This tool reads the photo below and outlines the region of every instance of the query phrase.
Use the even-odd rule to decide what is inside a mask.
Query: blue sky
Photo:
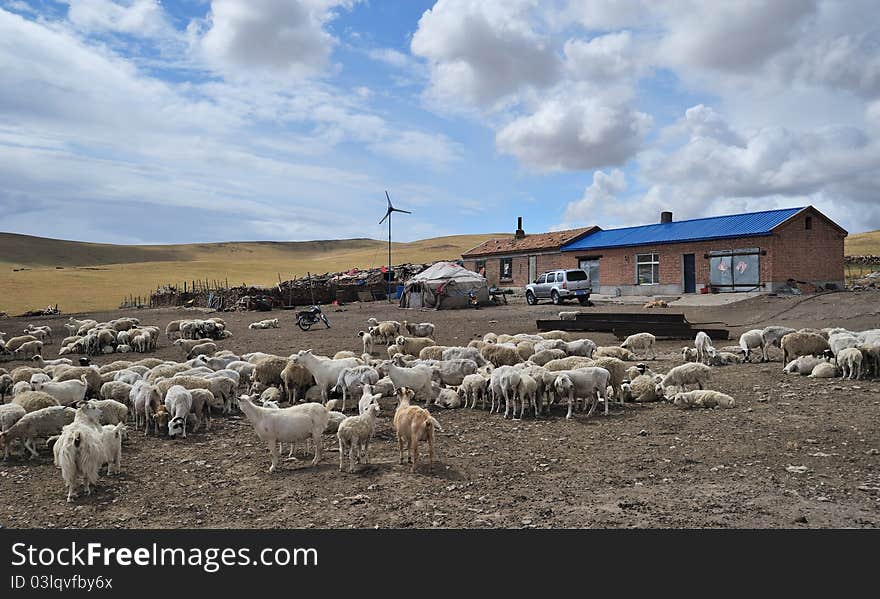
[[[880,19],[872,2],[813,0],[698,1],[694,0],[455,0],[390,2],[345,0],[0,0],[0,230],[61,238],[121,243],[173,243],[236,240],[296,240],[384,236],[381,218],[386,188],[398,206],[414,211],[395,220],[396,240],[452,234],[512,231],[521,215],[528,233],[595,224],[605,228],[655,222],[665,208],[682,218],[813,204],[852,232],[880,229]]]

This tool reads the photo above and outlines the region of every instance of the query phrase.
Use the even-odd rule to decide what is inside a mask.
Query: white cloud
[[[563,223],[555,228],[562,229],[599,224],[599,215],[606,215],[605,207],[616,201],[618,196],[626,190],[627,185],[624,173],[617,168],[608,173],[599,170],[594,172],[592,184],[586,188],[581,199],[570,203],[566,207],[563,218]]]
[[[125,33],[141,37],[148,37],[170,35],[172,28],[162,7],[158,0],[67,0],[69,5],[68,18],[77,28],[90,31],[105,31]]]
[[[428,60],[430,71],[430,83],[425,93],[436,106],[452,110],[463,107],[491,108],[504,98],[530,87],[547,87],[558,80],[561,64],[552,46],[535,27],[541,19],[537,0],[438,0],[434,7],[423,14],[411,42],[412,53]]]
[[[383,139],[368,145],[374,152],[390,156],[402,161],[426,165],[430,167],[444,168],[461,159],[462,150],[459,144],[452,142],[448,137],[412,130],[407,130],[397,133],[389,133]]]
[[[628,30],[596,37],[590,40],[571,39],[566,42],[564,48],[567,68],[573,79],[584,79],[597,82],[616,81],[633,77],[642,68],[641,57],[636,55],[632,34]]]
[[[337,16],[334,8],[350,7],[354,0],[286,0],[282,2],[275,0],[212,0],[210,12],[204,24],[191,24],[190,33],[196,47],[207,62],[228,75],[249,76],[266,71],[297,77],[311,76],[322,72],[328,66],[332,50],[338,42],[324,27]]]
[[[672,64],[734,72],[751,71],[765,63],[768,59],[788,47],[797,39],[802,21],[816,10],[815,0],[724,0],[709,3],[696,0],[676,0],[663,5],[659,10],[665,13],[666,32],[660,47],[661,55]]]
[[[560,22],[574,21],[591,30],[610,30],[643,25],[650,21],[654,5],[648,0],[570,0],[556,17]]]
[[[639,151],[640,145],[651,125],[651,116],[624,106],[605,105],[596,99],[575,97],[557,98],[544,102],[534,114],[518,118],[500,130],[496,136],[496,146],[499,152],[515,156],[520,162],[537,171],[589,170],[600,167],[622,165]]]
[[[368,56],[372,59],[400,69],[409,68],[413,65],[414,60],[411,56],[397,50],[390,48],[374,48],[367,51]]]
[[[145,74],[106,47],[85,42],[71,29],[30,21],[0,9],[0,63],[8,66],[0,71],[0,206],[4,229],[65,237],[79,235],[98,240],[137,242],[207,239],[284,238],[286,230],[301,238],[363,236],[361,223],[373,210],[352,199],[381,186],[366,169],[362,151],[338,147],[352,141],[385,158],[441,167],[459,159],[460,147],[446,136],[402,127],[370,112],[362,95],[345,94],[325,84],[305,81],[292,90],[274,85],[217,81],[175,84]],[[188,233],[179,223],[199,220],[198,232]],[[53,214],[51,227],[33,214]],[[351,167],[345,156],[355,153],[359,167]],[[93,223],[105,221],[109,229],[103,232]],[[349,217],[342,222],[335,215],[344,213]]]

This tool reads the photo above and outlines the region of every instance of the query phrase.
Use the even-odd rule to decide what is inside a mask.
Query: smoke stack
[[[518,217],[518,221],[517,228],[515,232],[515,238],[517,239],[521,239],[525,237],[525,233],[522,227],[522,216]]]
[[[671,223],[673,220],[673,213],[670,211],[663,211],[662,213],[661,211],[661,216],[660,223]]]

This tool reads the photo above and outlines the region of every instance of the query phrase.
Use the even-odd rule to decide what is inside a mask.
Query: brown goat
[[[429,446],[429,459],[430,469],[433,469],[434,443],[435,429],[443,432],[440,424],[426,409],[409,404],[415,395],[414,391],[405,387],[400,387],[396,392],[398,399],[398,405],[393,418],[393,426],[397,437],[400,455],[400,463],[404,464],[404,447],[405,443],[409,444],[412,471],[415,472],[418,464],[419,456],[419,441],[426,440]]]

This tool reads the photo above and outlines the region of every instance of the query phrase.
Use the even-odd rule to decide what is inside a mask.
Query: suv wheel
[[[532,291],[527,291],[526,294],[526,301],[528,305],[536,305],[537,303],[537,299]]]
[[[554,305],[561,305],[563,301],[559,295],[557,291],[553,290],[551,294],[551,300]]]
[[[592,304],[589,299],[588,297],[579,297],[578,300],[581,306],[591,306]]]

